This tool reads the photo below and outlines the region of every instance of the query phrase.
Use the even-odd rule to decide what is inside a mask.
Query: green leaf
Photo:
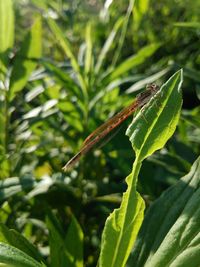
[[[86,38],[85,36],[86,42],[86,47],[85,64],[85,73],[87,74],[91,71],[92,67],[92,62],[93,64],[92,59],[93,59],[92,56],[92,28],[91,23],[88,23],[86,29]]]
[[[100,69],[102,66],[103,62],[106,58],[106,56],[109,50],[113,44],[115,37],[119,30],[122,25],[124,19],[122,17],[118,19],[109,35],[105,42],[103,47],[99,54],[95,68],[95,73],[98,73]]]
[[[12,246],[2,243],[0,243],[0,264],[1,266],[14,267],[41,267],[45,265],[43,264],[41,264],[23,252],[16,248]]]
[[[140,164],[138,164],[131,174],[126,179],[128,186],[126,193],[124,193],[122,201],[120,208],[115,210],[108,218],[105,225],[102,237],[101,251],[100,256],[99,263],[99,267],[124,267],[127,260],[133,244],[136,238],[143,219],[143,214],[145,206],[144,202],[140,195],[136,191],[136,181],[140,167]]]
[[[136,153],[136,158],[133,166],[132,173],[128,176],[126,180],[128,187],[126,192],[123,196],[120,208],[115,210],[107,219],[103,233],[102,240],[102,247],[100,255],[99,264],[100,267],[121,267],[125,266],[127,260],[143,219],[144,202],[140,196],[136,191],[136,183],[143,159],[154,152],[157,149],[161,148],[172,134],[174,132],[178,119],[182,102],[181,97],[180,87],[182,80],[182,71],[179,71],[171,77],[168,81],[159,91],[156,95],[156,100],[153,96],[149,103],[144,106],[143,112],[138,114],[129,128],[128,133],[134,149]],[[166,112],[166,104],[170,110]],[[157,101],[158,95],[160,102]],[[156,124],[160,122],[159,126]]]
[[[139,28],[138,27],[143,16],[148,10],[149,8],[149,0],[145,0],[141,1],[140,0],[136,0],[135,3],[133,11],[134,25],[135,28]]]
[[[9,166],[7,153],[8,131],[8,115],[7,92],[7,88],[3,88],[5,84],[4,82],[6,74],[8,73],[7,68],[8,70],[9,54],[13,46],[14,40],[14,13],[12,0],[4,1],[5,0],[0,0],[0,78],[1,82],[0,95],[0,167],[1,169],[0,178],[8,177],[9,173]]]
[[[47,226],[49,230],[49,243],[50,247],[51,265],[52,267],[56,267],[57,266],[62,267],[66,266],[66,259],[67,257],[65,251],[65,246],[63,238],[64,234],[60,225],[60,224],[57,219],[53,214],[52,212],[49,212],[48,216],[46,220],[47,222]]]
[[[129,137],[136,154],[137,158],[141,161],[145,158],[149,156],[155,151],[163,147],[169,138],[171,137],[175,130],[177,123],[179,119],[182,102],[182,96],[181,92],[180,87],[182,83],[182,69],[173,75],[160,89],[158,93],[152,98],[150,102],[146,105],[144,110],[140,111],[134,119],[132,123],[127,130],[127,134]]]
[[[178,22],[173,24],[176,26],[179,27],[187,28],[200,29],[200,23],[198,22]]]
[[[0,225],[0,242],[4,242],[17,248],[33,258],[39,260],[37,261],[42,261],[42,258],[34,246],[22,235],[13,229],[8,229],[5,225],[1,224]]]
[[[50,62],[48,62],[42,61],[41,63],[43,64],[45,68],[49,71],[51,76],[53,75],[54,79],[63,86],[68,89],[68,93],[70,92],[74,95],[78,96],[79,99],[81,96],[80,89],[75,82],[70,76],[69,73],[65,72],[59,67],[58,67],[54,64]]]
[[[33,25],[30,32],[27,34],[21,46],[21,50],[17,53],[12,72],[10,80],[9,101],[13,100],[17,93],[23,89],[26,84],[28,80],[30,75],[35,68],[37,64],[37,58],[38,60],[41,56],[41,52],[42,48],[41,43],[41,20],[42,19],[38,18]]]
[[[119,39],[117,43],[117,46],[114,53],[112,61],[111,66],[116,66],[117,63],[123,47],[125,41],[126,33],[127,35],[128,26],[131,14],[132,14],[133,9],[135,1],[136,0],[129,0],[128,8],[127,9],[126,14],[123,20],[123,23]]]
[[[152,44],[142,48],[143,49],[140,49],[138,53],[130,57],[124,61],[117,67],[115,69],[111,74],[110,76],[110,80],[116,79],[117,78],[121,75],[125,73],[134,67],[135,67],[143,63],[148,57],[152,56],[155,52],[160,46],[159,42],[155,44]]]
[[[18,193],[32,188],[35,182],[31,177],[20,177],[22,178],[15,177],[11,177],[13,178],[8,178],[2,181],[0,181],[0,201],[2,201]]]
[[[65,53],[67,57],[69,57],[71,64],[73,68],[76,73],[84,95],[87,96],[87,88],[85,80],[83,78],[80,68],[76,59],[72,51],[72,50],[71,46],[69,42],[65,37],[63,33],[59,27],[52,19],[48,19],[48,23],[58,42],[62,48]]]
[[[56,266],[63,267],[82,267],[83,265],[83,234],[81,229],[74,217],[72,217],[72,220],[67,233],[66,237],[61,228],[60,224],[57,219],[53,214],[54,213],[49,212],[48,214],[47,221],[48,228],[50,232],[49,240],[50,240],[51,262],[51,266],[54,267],[58,267]]]
[[[69,226],[65,240],[66,247],[68,251],[70,256],[69,260],[67,264],[68,267],[83,267],[83,234],[82,230],[75,217],[73,216],[72,216],[70,225]]]
[[[14,39],[14,13],[12,0],[0,0],[0,78],[2,78],[2,80],[7,68],[7,65],[9,58],[8,56],[11,48],[13,47]]]
[[[200,156],[194,163],[190,171],[186,176],[182,177],[178,183],[170,188],[165,192],[161,196],[150,208],[147,213],[136,243],[129,261],[128,267],[161,267],[165,266],[178,267],[186,267],[190,266],[195,267],[199,267],[200,259],[200,237],[199,233],[200,223]]]

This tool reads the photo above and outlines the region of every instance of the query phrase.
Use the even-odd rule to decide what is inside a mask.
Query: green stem
[[[126,181],[128,185],[128,188],[126,194],[128,194],[127,199],[126,209],[125,211],[124,220],[122,228],[120,232],[120,234],[116,248],[116,253],[114,256],[112,267],[117,266],[118,266],[118,263],[116,262],[118,257],[117,253],[122,250],[126,249],[127,248],[128,253],[129,253],[128,248],[128,247],[133,244],[129,244],[134,240],[130,239],[128,244],[125,244],[124,243],[124,239],[123,241],[124,235],[124,234],[127,229],[131,224],[133,219],[132,214],[134,213],[135,203],[134,204],[131,200],[132,195],[135,194],[135,189],[138,178],[138,177],[142,163],[138,160],[137,156],[136,158],[133,165],[133,169],[131,174],[131,178],[130,176],[128,176]],[[124,264],[121,266],[124,266],[126,262],[126,260],[128,259],[124,258]],[[124,204],[122,202],[121,206]],[[125,249],[125,245],[126,245],[126,248]],[[129,255],[126,257],[128,258]],[[131,215],[130,213],[131,210]]]

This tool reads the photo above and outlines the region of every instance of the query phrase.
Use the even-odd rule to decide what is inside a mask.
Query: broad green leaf
[[[3,242],[15,247],[22,251],[28,255],[39,261],[42,261],[42,258],[34,246],[22,235],[13,229],[8,229],[5,225],[1,224],[0,225],[0,242]]]
[[[21,46],[21,50],[17,53],[12,72],[10,80],[9,98],[11,102],[11,100],[13,100],[17,93],[23,89],[27,82],[32,72],[35,68],[37,64],[37,58],[38,60],[41,56],[41,51],[42,47],[41,40],[41,20],[42,19],[38,18],[33,25],[30,31],[26,36]]]
[[[10,50],[13,46],[14,40],[14,13],[12,0],[0,0],[0,78],[3,78],[5,74],[9,57],[8,58]]]
[[[195,267],[199,267],[200,259],[200,234],[199,236],[200,223],[200,156],[194,163],[190,171],[186,176],[182,177],[178,183],[170,188],[165,192],[161,196],[149,209],[146,215],[129,261],[128,267],[161,267],[165,266],[176,267],[186,267],[190,266]]]
[[[149,103],[144,106],[143,115],[139,113],[129,128],[128,133],[134,149],[136,153],[136,158],[133,166],[132,173],[128,176],[126,180],[128,187],[127,191],[123,196],[120,208],[115,210],[107,219],[103,233],[102,240],[102,247],[100,255],[99,264],[100,267],[121,267],[125,266],[127,260],[143,219],[144,202],[140,196],[136,191],[136,184],[141,165],[142,160],[149,155],[153,153],[156,149],[160,149],[170,137],[174,131],[177,124],[181,106],[181,96],[180,87],[182,80],[182,71],[179,71],[171,77],[168,81],[160,90],[156,95],[156,97],[152,97]],[[164,115],[166,123],[161,123],[159,128],[157,125],[157,121],[162,122],[162,118]],[[171,109],[168,112],[163,108],[167,105]],[[162,140],[156,138],[159,133]],[[158,95],[160,102],[157,102]],[[166,90],[163,94],[162,89]],[[151,140],[148,138],[151,134]]]
[[[20,250],[14,247],[4,243],[0,243],[0,264],[1,266],[14,267],[41,267],[45,265],[38,262]]]
[[[148,57],[152,56],[155,52],[160,46],[160,44],[158,43],[156,44],[152,44],[142,48],[142,49],[138,51],[138,53],[130,57],[124,61],[117,67],[115,69],[111,74],[109,78],[112,80],[117,78],[121,75],[125,73],[131,69],[143,63]]]
[[[180,110],[182,103],[182,96],[181,92],[180,87],[182,83],[182,69],[173,75],[160,89],[157,94],[153,97],[147,105],[145,105],[145,109],[139,112],[127,130],[127,134],[129,137],[131,142],[137,158],[141,161],[145,158],[149,156],[156,150],[162,148],[174,132],[178,121],[179,120]]]

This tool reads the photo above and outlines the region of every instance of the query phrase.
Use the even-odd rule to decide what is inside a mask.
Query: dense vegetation
[[[200,23],[199,19],[200,1],[145,0],[91,1],[67,1],[46,0],[38,1],[0,0],[0,199],[1,203],[0,218],[0,263],[4,263],[8,266],[35,266],[70,267],[93,266],[110,267],[135,266],[139,267],[178,266],[199,266],[200,258],[200,242],[199,233],[200,223],[199,192],[200,176],[200,108],[199,104],[200,94]],[[96,128],[121,109],[129,105],[148,83],[157,83],[161,89],[134,118],[127,131],[131,118],[124,122],[116,135],[108,136],[106,145],[101,144],[81,159],[72,170],[65,172],[61,168],[81,147],[85,138]]]

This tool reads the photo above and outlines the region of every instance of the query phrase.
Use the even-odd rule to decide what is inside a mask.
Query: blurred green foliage
[[[2,180],[0,186],[1,209],[0,214],[1,222],[9,228],[13,228],[17,230],[38,247],[43,258],[50,265],[47,224],[50,232],[54,233],[58,242],[65,236],[67,227],[77,233],[77,239],[84,243],[84,266],[95,266],[99,255],[101,233],[106,219],[110,212],[120,204],[122,192],[127,188],[124,179],[130,172],[134,156],[130,143],[124,133],[128,123],[124,123],[118,134],[105,146],[90,153],[69,173],[62,173],[62,167],[80,148],[87,135],[119,110],[132,102],[136,94],[149,83],[155,82],[160,86],[176,71],[183,67],[184,78],[183,89],[183,108],[176,132],[164,148],[148,158],[143,164],[138,183],[138,191],[144,196],[147,206],[167,188],[172,185],[190,170],[191,165],[200,153],[200,88],[199,19],[200,1],[178,0],[157,1],[153,0],[137,1],[82,1],[78,0],[70,1],[43,0],[39,1],[0,0],[0,168],[0,176]],[[68,237],[61,243],[64,246]],[[84,242],[82,236],[82,230],[84,234]]]

